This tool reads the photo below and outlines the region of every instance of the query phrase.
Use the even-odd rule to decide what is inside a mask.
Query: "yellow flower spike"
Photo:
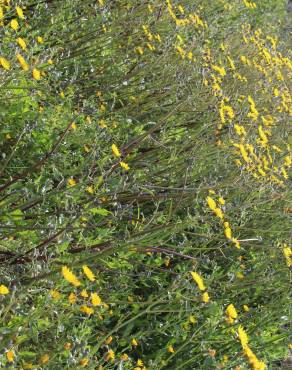
[[[118,148],[115,144],[112,144],[111,148],[113,153],[116,157],[121,157],[121,154]]]
[[[15,8],[18,16],[20,19],[25,19],[22,8],[19,7],[19,6],[15,6],[17,7]]]
[[[204,292],[202,296],[202,300],[204,303],[208,303],[210,300],[209,294],[206,292],[205,293]]]
[[[208,205],[211,210],[214,211],[217,207],[217,205],[213,198],[212,199],[209,195],[206,199]]]
[[[238,316],[237,312],[233,304],[231,304],[227,306],[226,311],[227,316],[233,318],[231,319],[236,319]]]
[[[35,68],[34,68],[32,72],[33,78],[38,81],[41,79],[41,74],[39,70]]]
[[[190,273],[193,279],[196,283],[199,289],[199,290],[203,291],[207,289],[206,288],[203,282],[203,280],[199,274],[195,272],[193,272],[191,271]]]
[[[121,167],[126,170],[126,171],[130,169],[130,168],[128,164],[122,161],[121,160],[120,165]]]
[[[292,265],[292,252],[291,248],[285,245],[283,249],[283,253],[286,260],[286,263],[287,267],[291,267]]]
[[[232,237],[232,232],[230,227],[226,227],[224,231],[224,233],[227,239],[231,239]]]
[[[77,300],[77,298],[75,294],[76,293],[71,292],[68,297],[68,300],[70,304],[75,304]]]
[[[48,363],[50,358],[48,354],[45,354],[41,356],[40,360],[40,364],[43,365],[47,364]]]
[[[80,311],[84,313],[89,316],[93,314],[94,313],[94,309],[85,305],[83,305],[80,307]]]
[[[224,217],[224,215],[221,209],[220,208],[216,208],[214,211],[215,214],[218,218],[223,219]]]
[[[17,31],[19,28],[19,24],[17,20],[16,19],[12,19],[10,23],[11,28],[15,31]]]
[[[9,294],[9,290],[6,286],[2,284],[1,286],[0,284],[0,295],[5,295]]]
[[[95,276],[89,267],[85,265],[82,266],[83,270],[83,271],[86,276],[91,282],[95,281]]]
[[[237,334],[243,348],[248,344],[248,337],[245,331],[241,325],[238,328]]]
[[[0,57],[0,65],[6,70],[10,70],[10,65],[9,61],[5,58],[4,57]]]
[[[72,273],[68,267],[64,266],[62,268],[62,274],[66,281],[67,281],[76,287],[78,287],[82,284],[81,283],[73,273]]]
[[[14,361],[14,352],[11,350],[10,350],[6,352],[6,357],[8,361],[9,363],[10,361],[10,363]]]
[[[19,63],[24,71],[28,71],[29,69],[29,67],[24,58],[21,54],[17,54],[17,56],[16,56]]]
[[[220,76],[224,77],[225,75],[226,77],[226,71],[224,67],[220,67],[216,65],[212,65],[212,69],[220,74]]]
[[[16,38],[18,39],[16,40],[19,46],[25,51],[27,50],[27,46],[25,40],[23,38],[19,37],[20,38]]]
[[[134,337],[131,341],[131,343],[134,347],[138,346],[138,342]]]
[[[171,345],[167,347],[167,351],[170,353],[174,353],[175,352],[173,346]]]
[[[71,178],[70,178],[67,183],[68,183],[69,186],[72,187],[76,185],[77,184],[75,179]]]
[[[235,238],[232,238],[231,240],[234,244],[237,249],[240,249],[241,248],[240,245],[239,241]]]
[[[97,293],[91,293],[91,300],[92,304],[94,307],[99,306],[102,304],[102,300],[101,299]]]

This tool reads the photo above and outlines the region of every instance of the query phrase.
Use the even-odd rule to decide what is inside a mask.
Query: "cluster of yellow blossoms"
[[[218,204],[210,195],[206,197],[206,201],[210,209],[223,223],[224,230],[224,234],[228,240],[232,242],[235,246],[236,248],[240,249],[240,244],[238,240],[239,239],[233,238],[231,227],[229,223],[230,222],[224,221],[224,214],[221,208],[225,203],[225,200],[221,197],[218,198]],[[215,195],[215,191],[211,190],[209,191],[211,195]]]
[[[16,34],[20,30],[20,25],[18,19],[23,22],[25,18],[22,8],[16,5],[15,11],[18,18],[14,18],[10,21],[9,25]],[[15,56],[21,68],[25,71],[29,71],[30,69],[29,65],[22,54],[19,53]],[[0,65],[3,69],[7,71],[11,69],[11,63],[8,59],[3,56],[0,56]],[[21,37],[17,37],[16,42],[24,52],[27,52],[27,44],[25,40]],[[41,73],[38,68],[34,67],[32,70],[32,74],[33,78],[37,81],[41,79]],[[0,2],[0,21],[3,26],[4,24],[5,12],[3,7]],[[7,11],[11,11],[10,2],[9,0],[6,0],[6,5],[5,7]],[[36,41],[39,43],[43,43],[42,37],[38,36]]]

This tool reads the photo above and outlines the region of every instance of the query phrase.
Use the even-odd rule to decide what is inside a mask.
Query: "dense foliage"
[[[291,239],[291,165],[291,54],[287,39],[284,0],[181,0],[82,0],[0,0],[0,205],[0,314],[0,368],[21,369],[201,369],[285,369],[289,352],[289,268],[292,264]]]

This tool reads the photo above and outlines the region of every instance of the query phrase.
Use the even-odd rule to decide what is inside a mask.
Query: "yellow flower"
[[[80,307],[80,311],[90,316],[91,315],[94,313],[94,309],[85,305],[83,305]]]
[[[2,284],[1,286],[0,284],[0,295],[4,295],[9,294],[9,290],[6,286]]]
[[[84,145],[84,150],[87,154],[88,153],[90,152],[90,148],[86,145]]]
[[[239,241],[235,238],[232,238],[231,240],[235,245],[236,248],[240,249],[240,245]]]
[[[39,80],[41,79],[41,75],[39,70],[35,68],[34,67],[32,74],[34,79],[38,81]]]
[[[14,352],[11,350],[10,350],[6,352],[6,355],[8,362],[13,362],[14,360]]]
[[[285,245],[283,249],[283,253],[285,257],[286,261],[286,265],[289,267],[291,267],[292,265],[292,260],[291,255],[292,257],[292,252],[291,248]]]
[[[86,276],[91,282],[95,281],[95,277],[93,273],[89,267],[85,265],[82,266],[83,270],[83,271]]]
[[[112,360],[112,362],[115,358],[115,354],[114,351],[110,349],[107,354],[105,360],[107,361]]]
[[[243,348],[248,344],[248,337],[245,331],[242,326],[239,326],[238,329],[238,336],[240,341]]]
[[[222,210],[220,208],[216,208],[214,211],[215,214],[218,218],[223,219],[224,216]]]
[[[138,346],[138,343],[136,339],[134,337],[131,341],[131,343],[134,347]]]
[[[137,366],[143,366],[143,361],[140,359],[138,359],[137,362]]]
[[[25,40],[19,37],[18,39],[17,37],[17,42],[20,47],[25,51],[27,50],[27,46]]]
[[[97,293],[91,293],[91,301],[93,306],[98,306],[102,304],[102,300],[101,299]]]
[[[70,342],[66,342],[64,346],[64,349],[69,350],[71,349],[72,345]]]
[[[55,300],[57,300],[61,298],[61,294],[56,290],[51,290],[50,293],[51,297]]]
[[[64,266],[62,268],[62,273],[64,278],[70,283],[76,287],[80,286],[81,284],[81,283],[77,278],[70,270],[68,267]]]
[[[71,125],[72,130],[75,131],[77,130],[77,126],[75,122],[74,121]]]
[[[68,297],[68,299],[70,304],[74,304],[75,303],[77,299],[76,295],[72,292],[71,292]]]
[[[87,291],[85,290],[87,289],[83,289],[80,294],[83,298],[88,298],[89,296]]]
[[[28,71],[29,69],[29,67],[24,58],[21,54],[17,54],[17,59],[19,63],[24,71]]]
[[[198,288],[202,291],[206,290],[206,287],[204,285],[203,280],[199,274],[195,272],[191,272],[189,273],[193,276],[192,277],[198,286]]]
[[[43,354],[45,355],[42,355],[40,359],[40,363],[43,365],[47,364],[49,362],[49,358],[50,358],[48,354]]]
[[[120,162],[120,166],[126,170],[129,170],[130,168],[128,164],[122,161]]]
[[[9,70],[10,69],[10,65],[9,61],[5,58],[4,57],[0,57],[0,63],[2,67],[6,70]]]
[[[12,19],[10,23],[11,28],[16,31],[18,30],[19,26],[18,21],[16,19]]]
[[[112,341],[114,339],[112,338],[114,337],[110,336],[105,340],[105,344],[109,345]]]
[[[167,351],[170,353],[174,353],[174,349],[172,345],[170,345],[169,347],[168,345]]]
[[[209,294],[206,292],[205,293],[204,292],[202,296],[202,300],[204,303],[208,303],[210,300]]]
[[[121,356],[121,360],[124,361],[125,361],[129,360],[129,356],[126,354],[122,354]]]
[[[113,145],[111,146],[113,154],[117,157],[120,157],[121,155],[121,154],[118,148],[115,144],[111,144]]]
[[[243,308],[245,312],[249,312],[250,309],[249,309],[248,305],[243,305]]]
[[[221,67],[216,65],[212,65],[212,69],[217,72],[223,77],[226,75],[226,71],[224,67]]]
[[[243,278],[244,280],[244,276],[241,272],[237,272],[236,275],[237,278],[242,280]]]
[[[236,319],[238,315],[236,310],[233,304],[231,304],[227,306],[226,311],[227,316],[232,317],[230,318]]]
[[[226,227],[224,231],[224,233],[227,239],[231,239],[232,237],[232,232],[230,227]]]
[[[225,203],[225,199],[224,201],[223,197],[219,197],[218,202],[222,205],[226,204]]]
[[[93,186],[88,186],[86,189],[86,191],[90,194],[94,194],[94,190]]]
[[[76,181],[72,178],[70,178],[67,183],[68,183],[68,185],[72,187],[76,185]]]
[[[19,18],[24,19],[25,18],[23,12],[22,8],[21,8],[18,6],[16,6],[16,11]]]
[[[209,195],[206,199],[208,205],[211,210],[214,211],[217,207],[216,203],[213,198],[212,199]]]
[[[188,319],[191,324],[195,324],[197,322],[194,316],[192,315],[190,315]]]
[[[88,365],[89,361],[89,359],[87,358],[83,358],[85,359],[81,359],[80,364],[82,367],[86,367]]]
[[[45,42],[44,41],[42,37],[40,36],[37,37],[37,42],[41,44]]]

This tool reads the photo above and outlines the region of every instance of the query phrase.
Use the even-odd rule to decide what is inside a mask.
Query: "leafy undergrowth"
[[[291,165],[291,54],[282,31],[285,20],[285,1],[213,0],[172,1],[108,0],[21,1],[0,0],[0,149],[0,224],[1,234],[0,257],[0,367],[14,369],[203,369],[284,369],[289,352],[289,268],[291,264]]]

